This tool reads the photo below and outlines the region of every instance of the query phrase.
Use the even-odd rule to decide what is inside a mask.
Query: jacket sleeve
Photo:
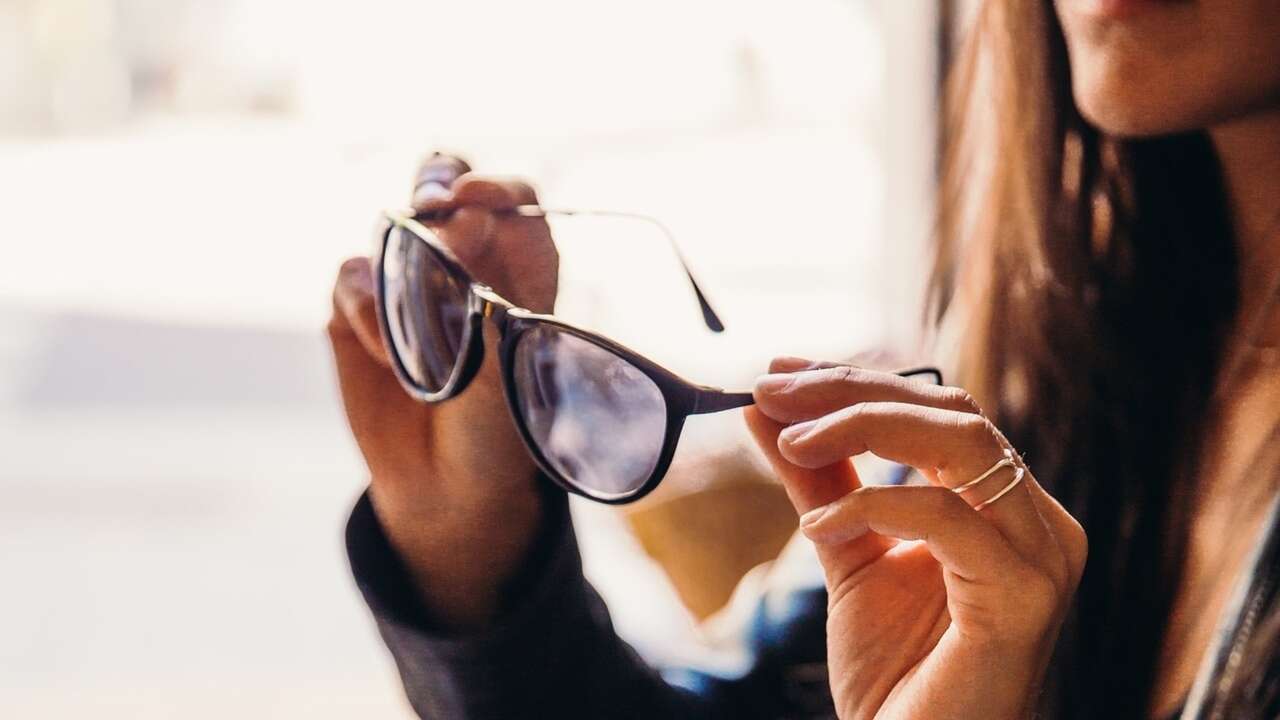
[[[512,596],[515,600],[492,626],[477,634],[449,635],[433,624],[412,586],[407,571],[384,534],[366,493],[356,504],[346,530],[347,550],[356,582],[374,616],[379,631],[396,663],[411,706],[422,718],[702,718],[716,716],[704,697],[668,683],[616,635],[602,600],[585,580],[565,496],[559,494],[549,501],[548,521]]]

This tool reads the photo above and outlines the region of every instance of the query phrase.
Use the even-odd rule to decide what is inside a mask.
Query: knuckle
[[[497,193],[496,199],[501,207],[507,207],[519,205],[523,203],[523,197],[519,189],[515,183],[503,180],[497,180],[493,183]]]
[[[811,383],[815,390],[819,390],[827,392],[838,392],[842,395],[848,395],[848,389],[857,384],[856,369],[846,365],[837,365],[818,369],[814,372],[808,374],[810,378],[807,384]]]
[[[945,488],[939,487],[930,487],[927,493],[924,493],[925,500],[928,504],[928,509],[933,511],[934,514],[947,515],[954,515],[956,510],[956,506],[952,504],[951,499],[959,496]]]
[[[464,191],[471,192],[492,189],[495,184],[492,179],[484,175],[473,172],[468,172],[457,177],[453,184],[453,189],[456,194]]]
[[[830,368],[825,371],[831,380],[838,383],[855,383],[857,379],[855,367],[847,365],[840,365],[835,367]]]
[[[845,364],[830,367],[825,370],[829,375],[829,379],[836,384],[853,387],[868,385],[873,379],[872,372],[860,367]]]
[[[922,494],[923,499],[921,503],[924,512],[937,517],[945,517],[967,505],[957,494],[944,487],[927,487]]]
[[[981,415],[965,413],[957,421],[960,430],[970,443],[977,445],[988,442],[997,436],[996,428],[989,419]]]
[[[976,415],[982,415],[982,409],[968,391],[958,387],[947,387],[944,391],[944,402],[950,408],[963,412]]]
[[[1038,569],[1030,568],[1019,576],[1016,591],[1011,596],[1022,610],[1015,615],[1022,617],[1033,626],[1038,628],[1049,622],[1057,613],[1062,593],[1050,575]]]
[[[964,456],[971,454],[980,454],[985,458],[987,454],[987,449],[992,445],[994,428],[991,422],[983,416],[966,413],[954,413],[952,420],[957,437],[952,442],[952,451]],[[938,471],[949,472],[953,470],[953,457],[943,457],[937,466]]]
[[[851,491],[836,501],[839,507],[848,513],[860,513],[870,504],[876,502],[887,488],[886,486],[868,485]]]
[[[469,173],[457,179],[452,188],[454,196],[458,202],[492,209],[511,204],[510,194],[507,187],[498,179],[488,176]]]
[[[1052,583],[1055,591],[1055,595],[1060,597],[1068,591],[1071,586],[1071,573],[1068,561],[1064,552],[1049,552],[1048,557],[1048,566],[1042,571]]]
[[[990,607],[991,623],[990,638],[1006,646],[1038,642],[1055,623],[1059,612],[1059,595],[1051,579],[1039,570],[1029,568],[1023,572],[1017,573],[997,603]]]
[[[872,408],[866,403],[854,403],[854,404],[846,406],[834,413],[833,421],[844,426],[855,429],[866,422],[872,414]]]
[[[1073,517],[1069,517],[1068,531],[1063,541],[1064,550],[1071,579],[1073,584],[1079,581],[1087,561],[1088,553],[1088,538],[1083,526]]]
[[[516,202],[522,204],[538,204],[537,192],[533,185],[526,181],[522,180],[513,180],[509,182],[509,189]]]

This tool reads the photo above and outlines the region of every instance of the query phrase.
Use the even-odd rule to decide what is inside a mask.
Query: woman
[[[1280,606],[1271,567],[1280,561],[1270,523],[1280,472],[1280,352],[1280,10],[1274,0],[990,0],[981,10],[953,81],[935,301],[942,324],[964,339],[956,365],[967,391],[918,385],[884,374],[781,358],[757,384],[747,423],[788,490],[825,573],[826,607],[798,602],[785,632],[757,634],[756,664],[736,677],[654,675],[619,641],[581,575],[563,498],[546,488],[509,424],[494,367],[487,367],[469,392],[442,405],[417,404],[402,392],[388,368],[373,312],[368,262],[349,260],[339,275],[331,333],[350,422],[373,477],[347,531],[353,566],[420,714],[433,717],[594,717],[817,716],[826,711],[789,700],[787,669],[815,660],[805,620],[824,619],[830,698],[842,718],[1177,717],[1280,717]],[[457,209],[442,234],[468,269],[521,306],[548,311],[556,295],[556,256],[545,227],[502,220],[491,211],[537,200],[527,185],[467,175],[426,203]],[[920,469],[932,486],[861,488],[847,458],[867,450]],[[955,493],[991,468],[984,499]],[[459,170],[437,160],[427,174]],[[1084,525],[1093,548],[1086,572]]]

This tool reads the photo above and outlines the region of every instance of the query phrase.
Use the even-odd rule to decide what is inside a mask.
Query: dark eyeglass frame
[[[463,392],[481,368],[484,358],[483,323],[486,318],[492,320],[499,334],[498,355],[504,394],[510,414],[520,436],[540,470],[563,490],[601,503],[618,505],[638,501],[656,488],[670,467],[684,424],[690,416],[744,407],[755,403],[751,391],[732,391],[688,381],[620,343],[551,315],[538,313],[514,305],[488,286],[473,279],[450,250],[425,223],[444,219],[442,213],[400,213],[385,211],[375,234],[375,262],[373,270],[378,321],[395,375],[405,391],[421,402],[443,402]],[[651,474],[636,490],[611,495],[585,489],[562,475],[544,455],[521,414],[515,372],[515,352],[524,333],[540,325],[548,325],[617,356],[645,374],[661,392],[667,410],[662,450]],[[437,262],[467,290],[467,312],[457,360],[444,386],[433,392],[421,386],[411,378],[393,342],[386,306],[384,266],[391,233],[397,229],[406,231],[424,244]],[[505,215],[534,218],[587,215],[631,218],[652,223],[670,240],[697,297],[707,327],[717,333],[724,329],[666,228],[655,220],[646,216],[604,211],[553,210],[531,205],[504,211]],[[930,375],[941,385],[941,374],[936,368],[918,368],[897,372],[901,376]]]

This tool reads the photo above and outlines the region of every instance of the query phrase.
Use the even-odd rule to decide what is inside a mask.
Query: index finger
[[[838,459],[870,451],[877,456],[920,469],[935,469],[938,480],[948,488],[957,488],[979,478],[988,479],[977,492],[963,494],[963,500],[984,505],[983,511],[1020,552],[1029,558],[1040,555],[1051,535],[1027,489],[1036,481],[1021,463],[998,467],[992,463],[1003,460],[1007,442],[987,419],[976,415],[900,403],[860,403],[828,415],[819,420],[791,426],[779,438],[779,452],[792,463],[808,467],[822,467]],[[1009,494],[993,504],[989,503],[998,495]]]
[[[757,404],[764,413],[777,421],[790,423],[818,418],[846,407],[868,402],[899,402],[980,415],[980,408],[967,392],[959,388],[932,384],[895,374],[845,365],[833,366],[787,373],[773,373],[762,376],[756,381],[753,394]]]

